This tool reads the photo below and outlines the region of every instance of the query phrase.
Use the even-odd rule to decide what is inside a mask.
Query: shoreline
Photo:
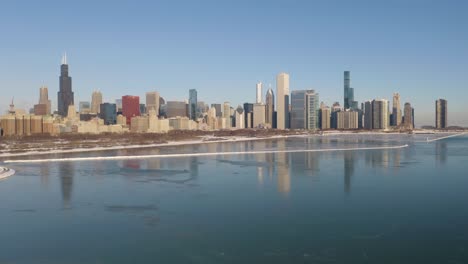
[[[24,145],[10,151],[0,151],[0,159],[37,155],[64,154],[94,152],[118,150],[140,149],[151,148],[179,146],[195,145],[217,143],[241,142],[290,138],[299,137],[322,137],[372,135],[376,136],[395,135],[417,136],[420,135],[449,135],[442,138],[468,134],[467,133],[427,130],[413,133],[374,131],[325,131],[320,134],[317,133],[313,134],[306,131],[285,131],[281,134],[265,133],[261,131],[257,135],[256,131],[250,131],[249,136],[241,135],[237,136],[225,135],[215,135],[215,133],[198,133],[198,135],[188,134],[186,137],[168,141],[162,141],[156,138],[152,140],[146,141],[136,139],[134,143],[129,135],[122,136],[120,140],[128,140],[122,143],[115,143],[119,138],[112,141],[104,136],[100,137],[92,137],[88,139],[81,140],[77,139],[78,143],[66,138],[52,138],[40,139],[48,147],[30,145],[33,143],[26,141]],[[439,139],[431,139],[426,142],[431,142]],[[10,143],[14,145],[19,143],[14,142]],[[93,145],[89,147],[86,146]]]
[[[15,171],[11,169],[4,167],[0,167],[0,181],[9,177],[10,177],[15,174]]]

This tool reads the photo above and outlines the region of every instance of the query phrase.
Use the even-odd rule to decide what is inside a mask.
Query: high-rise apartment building
[[[266,95],[266,99],[265,101],[266,103],[265,108],[266,106],[265,112],[265,116],[266,114],[265,120],[266,124],[269,124],[273,129],[274,106],[274,102],[275,102],[273,90],[271,88],[267,91]]]
[[[448,124],[448,117],[447,104],[447,100],[443,99],[438,99],[436,102],[436,114],[435,118],[436,120],[435,122],[436,128],[441,129],[447,128]]]
[[[211,104],[211,107],[216,109],[216,117],[222,117],[223,115],[222,108],[221,104],[220,104],[214,103],[216,104]]]
[[[388,100],[382,99],[377,99],[372,101],[372,114],[373,118],[372,123],[372,128],[375,129],[388,129],[389,123],[389,104]]]
[[[231,119],[231,112],[230,103],[228,102],[224,102],[223,107],[223,118],[227,119],[226,120],[226,128],[230,128],[232,124]]]
[[[291,102],[290,123],[292,129],[318,129],[318,113],[319,107],[318,94],[313,91],[315,90],[297,90],[291,92]]]
[[[260,103],[257,103],[253,105],[253,121],[252,119],[253,124],[253,128],[257,128],[261,127],[265,125],[265,105]]]
[[[413,109],[410,103],[405,103],[404,108],[404,118],[403,127],[406,129],[412,129],[414,128],[413,115]]]
[[[285,73],[278,74],[276,79],[277,91],[276,95],[277,97],[276,110],[277,108],[277,129],[286,129],[290,127],[289,112],[289,98],[290,94],[289,85],[289,74]]]
[[[262,84],[261,82],[256,84],[256,102],[257,104],[261,104],[263,103],[262,100]]]
[[[68,109],[70,105],[74,105],[74,94],[72,90],[72,79],[69,75],[69,67],[68,67],[66,54],[62,57],[61,70],[61,74],[59,78],[59,82],[58,103],[58,114],[65,118],[68,114]]]
[[[328,107],[322,107],[320,110],[320,128],[323,130],[330,129],[331,127],[331,109]]]
[[[131,124],[131,118],[133,117],[140,116],[140,100],[139,96],[135,96],[127,95],[122,97],[122,115],[126,117],[127,126]]]
[[[373,116],[372,101],[367,101],[363,103],[364,121],[364,129],[368,129],[369,130],[373,129]]]
[[[343,111],[337,112],[337,129],[347,129],[345,130],[352,129],[358,129],[359,127],[358,121],[359,115],[359,111],[347,110]]]
[[[195,89],[190,89],[189,92],[189,119],[196,121],[197,119],[197,90]]]
[[[159,117],[160,101],[160,96],[158,92],[154,91],[155,92],[147,92],[146,95],[146,112],[149,113],[152,109],[157,118],[158,115]]]
[[[100,91],[94,91],[92,94],[91,109],[91,113],[98,114],[100,113],[100,105],[103,103],[102,94]]]
[[[393,101],[392,116],[391,125],[394,126],[400,126],[402,119],[402,113],[400,105],[400,97],[399,93],[394,93],[393,96]]]

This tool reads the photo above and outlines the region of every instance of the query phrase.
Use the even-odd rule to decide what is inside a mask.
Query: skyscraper
[[[72,90],[72,79],[69,75],[69,68],[67,62],[67,58],[66,54],[62,57],[61,70],[61,74],[59,78],[59,82],[58,103],[58,114],[65,118],[68,114],[68,109],[70,105],[74,105],[74,94]]]
[[[377,99],[372,101],[372,111],[373,121],[372,123],[373,129],[387,129],[389,125],[389,105],[388,100],[382,99]]]
[[[104,124],[107,125],[111,125],[116,124],[117,120],[117,114],[116,110],[117,110],[116,104],[106,103],[100,105],[99,117],[104,120]]]
[[[291,92],[291,121],[290,119],[291,128],[296,129],[318,129],[318,108],[319,110],[318,94],[311,90],[297,90]]]
[[[401,124],[402,118],[402,114],[400,104],[400,97],[399,93],[394,93],[393,96],[393,101],[392,116],[391,125],[394,126],[398,126]]]
[[[265,111],[266,115],[265,119],[265,123],[268,124],[273,128],[273,124],[274,108],[274,94],[272,89],[271,88],[267,91],[266,96],[266,107]]]
[[[133,96],[127,95],[122,97],[122,115],[126,117],[127,125],[130,125],[132,116],[133,117],[140,116],[140,103],[139,96]]]
[[[276,105],[277,111],[277,129],[284,129],[289,128],[289,98],[290,94],[289,87],[289,74],[285,73],[278,74],[276,79],[277,85],[277,101]]]
[[[356,101],[354,101],[354,88],[351,88],[350,85],[350,71],[345,71],[344,74],[344,110],[350,109],[355,110],[359,109],[358,108],[358,102]]]
[[[51,102],[48,98],[48,88],[44,86],[40,88],[40,96],[38,104],[34,105],[34,114],[37,115],[50,115],[51,113]]]
[[[363,108],[364,114],[364,129],[368,129],[369,130],[373,129],[373,112],[372,105],[373,105],[372,101],[366,101],[364,104],[364,110]]]
[[[261,104],[262,102],[262,83],[260,82],[261,83],[257,83],[256,88],[256,102],[257,104]]]
[[[99,114],[100,112],[100,105],[103,103],[102,94],[100,91],[94,91],[92,94],[91,109],[91,113]]]
[[[226,128],[230,128],[232,124],[231,119],[231,110],[230,103],[228,102],[224,102],[223,107],[223,118],[227,119],[226,120]]]
[[[448,124],[448,117],[447,104],[447,100],[443,99],[438,99],[436,102],[436,115],[435,120],[436,118],[435,124],[436,122],[436,128],[440,129],[447,128]]]
[[[156,118],[158,115],[159,117],[159,101],[160,97],[159,93],[155,91],[156,92],[147,92],[146,95],[146,107],[147,113],[150,113],[151,110],[155,111]]]
[[[412,129],[414,128],[413,115],[413,109],[410,103],[405,103],[404,108],[404,120],[403,127],[406,129]]]
[[[189,92],[189,117],[190,119],[195,121],[197,118],[197,90],[193,89],[190,89]]]
[[[39,104],[45,104],[46,106],[46,114],[49,115],[51,114],[51,100],[48,99],[48,88],[45,86],[44,86],[40,88],[40,95]]]

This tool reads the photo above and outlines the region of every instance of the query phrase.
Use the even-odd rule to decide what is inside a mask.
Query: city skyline
[[[172,4],[157,4],[145,2],[138,6],[127,3],[117,3],[111,7],[98,4],[94,6],[73,4],[64,9],[49,2],[28,5],[20,10],[26,15],[21,19],[12,15],[20,7],[15,2],[1,6],[5,13],[0,20],[6,26],[4,48],[0,53],[4,59],[0,64],[0,76],[4,92],[0,100],[0,112],[7,111],[11,98],[15,96],[15,105],[21,109],[38,103],[31,98],[22,98],[20,94],[29,94],[44,85],[49,88],[53,109],[57,109],[55,92],[58,88],[56,67],[58,58],[65,51],[69,52],[75,104],[81,101],[89,101],[93,90],[99,89],[103,93],[104,101],[113,101],[124,94],[135,94],[143,98],[147,91],[157,91],[168,100],[186,100],[188,89],[197,89],[200,98],[207,102],[220,103],[228,100],[234,108],[245,102],[255,102],[255,92],[250,87],[261,81],[265,87],[274,86],[276,74],[284,71],[291,75],[290,90],[314,89],[320,94],[321,100],[330,105],[335,101],[342,101],[342,72],[348,70],[352,72],[352,86],[355,90],[355,101],[362,102],[376,98],[392,99],[392,93],[401,94],[401,102],[410,102],[417,111],[415,119],[418,126],[434,124],[433,102],[438,98],[446,98],[450,103],[450,125],[468,125],[468,107],[461,99],[467,95],[463,80],[468,54],[465,48],[468,36],[462,26],[467,3],[454,1],[450,4],[421,4],[398,1],[388,4],[376,4],[366,1],[338,5],[298,2],[286,7],[281,7],[274,1],[252,7],[242,0],[236,6],[226,3],[198,6],[189,2],[179,7]],[[283,12],[288,19],[276,21],[269,18]],[[179,10],[175,18],[167,19],[166,11]],[[324,17],[319,14],[327,10],[333,10],[333,17]],[[60,25],[51,17],[58,16],[69,24]],[[194,16],[190,25],[184,17],[189,13]],[[346,19],[348,12],[359,18],[352,21]],[[77,23],[84,14],[90,19],[85,23]],[[403,24],[408,28],[407,32],[396,31]],[[218,10],[226,10],[223,16],[218,15]],[[78,39],[94,39],[88,43]],[[77,12],[65,12],[71,7]],[[237,11],[235,18],[229,10]],[[285,37],[276,39],[276,33]],[[342,42],[343,33],[348,41]],[[113,25],[106,21],[118,21]],[[233,18],[239,23],[230,23]],[[20,78],[26,73],[29,78]]]

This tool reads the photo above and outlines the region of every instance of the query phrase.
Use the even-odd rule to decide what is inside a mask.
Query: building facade
[[[286,129],[290,127],[289,114],[289,98],[290,94],[289,85],[289,74],[285,73],[278,74],[276,79],[277,91],[276,95],[277,97],[276,109],[277,111],[277,129]]]
[[[190,89],[189,92],[189,119],[194,121],[197,120],[198,115],[197,114],[197,90],[193,89]]]
[[[447,104],[447,100],[443,99],[438,99],[436,102],[435,106],[436,110],[435,123],[436,128],[441,129],[447,128],[448,126],[448,115]]]
[[[132,117],[140,116],[140,100],[139,96],[135,96],[127,95],[122,97],[122,115],[126,117],[126,124],[130,126],[131,122]]]

